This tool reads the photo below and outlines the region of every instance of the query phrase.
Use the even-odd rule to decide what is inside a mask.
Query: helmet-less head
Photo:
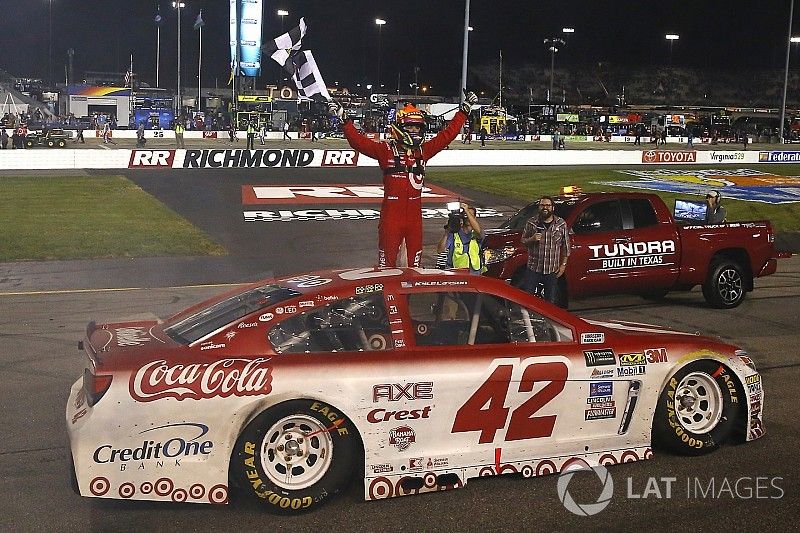
[[[424,139],[426,125],[424,113],[412,104],[408,104],[397,112],[396,122],[391,125],[392,133],[397,142],[410,147],[417,147],[421,145]]]

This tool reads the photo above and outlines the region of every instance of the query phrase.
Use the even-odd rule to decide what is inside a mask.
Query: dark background
[[[621,66],[669,65],[670,49],[664,33],[673,32],[681,36],[673,45],[672,61],[675,66],[699,68],[760,69],[783,68],[789,13],[789,0],[765,3],[746,1],[626,1],[606,2],[567,0],[531,2],[500,0],[490,2],[471,0],[470,65],[495,64],[502,48],[505,70],[527,63],[549,66],[549,53],[542,41],[567,26],[576,30],[556,59],[558,66],[566,67],[603,62]],[[305,15],[309,28],[304,48],[312,49],[328,84],[376,83],[378,68],[378,29],[373,20],[378,16],[388,21],[381,31],[381,78],[389,92],[395,92],[399,72],[404,93],[413,79],[414,66],[419,66],[419,85],[430,85],[434,94],[455,95],[460,81],[464,0],[451,1],[266,0],[263,33],[265,41],[282,32],[277,8],[290,11],[283,24],[287,32]],[[67,48],[75,48],[75,74],[79,81],[84,70],[125,72],[134,54],[134,68],[143,82],[155,83],[156,31],[154,16],[159,3],[162,15],[161,86],[175,88],[176,14],[168,0],[0,0],[0,68],[18,77],[47,77],[49,10],[52,4],[53,48],[53,78],[63,81]],[[203,86],[226,85],[229,73],[228,22],[229,3],[225,0],[186,0],[187,7],[183,10],[182,43],[183,81],[189,85],[197,72],[197,34],[191,27],[201,7],[206,24],[203,33]],[[258,88],[277,79],[277,69],[266,60]]]

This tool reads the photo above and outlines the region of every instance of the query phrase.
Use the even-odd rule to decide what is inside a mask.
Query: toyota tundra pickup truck
[[[699,284],[707,303],[716,308],[733,308],[741,304],[747,292],[752,291],[754,278],[774,274],[778,258],[792,255],[774,250],[774,229],[769,221],[751,221],[710,225],[689,221],[677,221],[660,196],[644,193],[580,193],[555,197],[555,213],[566,221],[570,236],[570,257],[565,275],[560,278],[560,306],[566,307],[569,298],[608,294],[638,294],[657,300],[671,291],[688,290]],[[489,276],[510,280],[513,285],[520,285],[524,277],[528,254],[527,249],[520,241],[526,220],[538,214],[538,205],[533,203],[520,210],[497,229],[485,231],[483,246]]]

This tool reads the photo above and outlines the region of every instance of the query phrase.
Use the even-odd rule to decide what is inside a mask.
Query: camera
[[[446,205],[449,212],[447,223],[444,228],[451,233],[457,233],[460,229],[462,225],[467,219],[466,213],[461,207],[460,202],[450,202]]]

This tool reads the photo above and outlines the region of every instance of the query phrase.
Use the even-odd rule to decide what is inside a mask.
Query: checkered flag
[[[293,54],[300,50],[303,37],[305,36],[306,30],[306,25],[303,18],[300,18],[299,26],[277,37],[272,41],[262,46],[262,53],[269,56],[275,61],[283,67],[285,67],[287,62]]]
[[[297,88],[300,99],[311,99],[312,96],[319,95],[326,100],[330,100],[331,98],[311,51],[301,51],[292,55],[289,61],[285,64],[284,68],[291,74]]]

